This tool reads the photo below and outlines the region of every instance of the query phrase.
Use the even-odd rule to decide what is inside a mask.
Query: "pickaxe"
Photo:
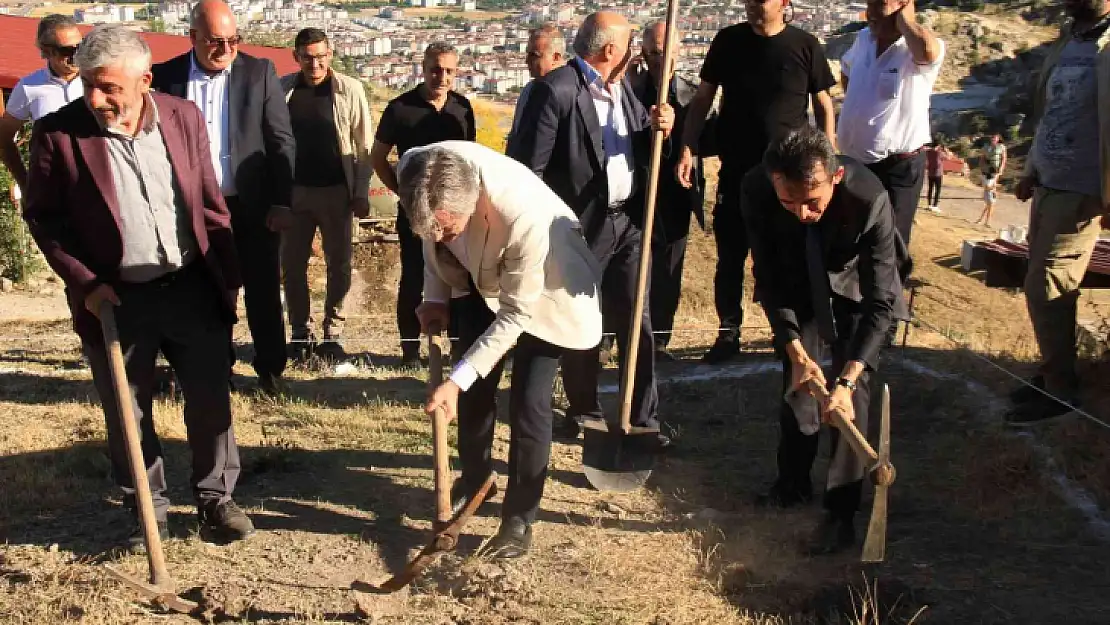
[[[199,610],[198,604],[177,596],[174,582],[168,572],[158,528],[144,459],[142,455],[140,437],[134,413],[132,398],[112,305],[107,302],[100,307],[99,315],[105,342],[116,400],[125,442],[149,567],[151,581],[143,582],[110,565],[104,565],[105,570],[114,578],[145,597],[158,607],[188,614],[196,614]]]
[[[889,387],[884,383],[881,394],[880,437],[878,453],[871,445],[852,421],[845,420],[843,416],[836,412],[832,413],[833,425],[841,431],[843,437],[865,463],[874,487],[873,507],[862,552],[861,561],[868,563],[881,562],[885,557],[887,526],[887,509],[888,489],[895,480],[897,472],[890,460],[890,396]],[[809,390],[819,403],[825,403],[829,393],[823,386],[811,379],[808,384]]]
[[[362,582],[355,582],[352,586],[354,590],[388,593],[397,591],[409,584],[442,553],[454,550],[458,543],[458,537],[464,525],[476,512],[487,497],[497,476],[496,472],[491,472],[482,486],[461,511],[453,519],[451,512],[451,471],[449,466],[448,423],[447,415],[443,409],[437,409],[433,417],[433,453],[435,469],[436,520],[433,526],[434,536],[427,546],[398,574],[376,587]],[[442,382],[442,351],[436,335],[428,334],[429,362],[429,389],[434,390]]]

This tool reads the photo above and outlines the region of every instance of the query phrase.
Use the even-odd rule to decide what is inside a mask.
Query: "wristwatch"
[[[855,382],[851,381],[844,377],[837,377],[834,383],[838,386],[842,386],[847,388],[853,392],[856,390],[857,386]]]

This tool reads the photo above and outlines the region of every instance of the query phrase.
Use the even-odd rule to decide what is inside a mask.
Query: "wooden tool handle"
[[[449,465],[448,422],[446,412],[442,409],[437,409],[433,416],[433,444],[434,480],[436,499],[436,521],[443,526],[451,522],[451,471]],[[442,383],[442,351],[438,341],[439,333],[428,334],[429,368],[429,394]]]
[[[147,472],[142,451],[140,435],[134,412],[132,397],[114,315],[114,306],[106,301],[101,306],[99,314],[107,352],[116,402],[121,422],[134,487],[140,522],[145,541],[152,586],[171,589],[173,583],[166,568],[165,557],[157,524]]]
[[[872,467],[880,461],[877,453],[853,422],[845,419],[837,412],[833,412],[832,417],[835,425],[844,435],[848,442],[859,456],[868,460],[867,464]],[[823,403],[829,395],[827,390],[815,380],[811,379],[808,383],[809,390],[819,402]]]
[[[642,326],[642,318],[649,275],[654,218],[658,187],[658,179],[662,164],[663,131],[654,131],[652,139],[652,149],[641,241],[641,252],[638,271],[638,279],[627,344],[627,354],[621,354],[624,360],[621,389],[621,428],[625,434],[631,433],[631,418],[634,383],[638,356],[639,336]],[[665,72],[657,89],[657,107],[667,103],[671,75],[675,62],[674,55],[678,0],[668,0],[668,6],[663,66]]]

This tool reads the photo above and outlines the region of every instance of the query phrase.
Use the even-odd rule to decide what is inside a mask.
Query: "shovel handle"
[[[436,522],[441,527],[451,522],[451,473],[449,462],[448,423],[446,412],[442,409],[437,409],[433,416],[433,452],[436,501]],[[440,333],[428,333],[429,366],[429,394],[442,383],[442,351],[439,341]]]
[[[844,435],[848,442],[859,457],[867,459],[868,466],[872,467],[879,463],[879,457],[877,453],[853,422],[846,419],[835,411],[832,415],[833,423]],[[808,383],[808,388],[813,396],[821,403],[827,400],[829,393],[822,385],[811,379]]]
[[[151,583],[154,587],[171,589],[173,583],[168,573],[151,494],[132,397],[112,304],[105,302],[101,306],[98,314],[104,337],[116,402],[121,423],[135,492],[135,498],[147,552]]]

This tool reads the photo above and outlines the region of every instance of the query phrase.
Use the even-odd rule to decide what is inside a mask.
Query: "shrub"
[[[15,183],[5,168],[0,167],[0,276],[19,282],[24,282],[43,269],[44,265],[36,246],[27,229],[19,210],[11,198],[11,188]]]

